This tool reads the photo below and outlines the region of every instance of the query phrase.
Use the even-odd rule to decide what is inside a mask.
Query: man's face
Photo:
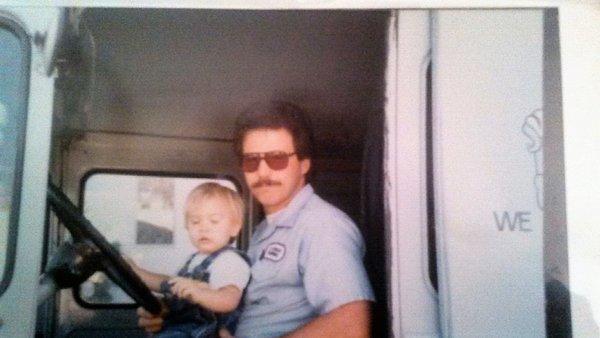
[[[285,168],[277,170],[271,168],[264,159],[260,160],[258,167],[255,171],[249,172],[244,172],[245,179],[253,195],[263,206],[267,214],[271,214],[285,208],[293,198],[302,188],[305,184],[305,176],[310,168],[310,159],[299,160],[297,155],[293,155],[288,157],[288,163]],[[242,145],[242,151],[244,155],[253,154],[261,154],[263,157],[265,153],[274,152],[286,153],[287,154],[296,152],[293,142],[293,138],[290,132],[283,128],[277,129],[257,129],[248,131],[245,135]]]

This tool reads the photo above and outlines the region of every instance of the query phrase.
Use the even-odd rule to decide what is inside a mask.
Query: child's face
[[[199,252],[209,254],[214,252],[229,244],[231,237],[237,236],[241,228],[241,224],[237,224],[232,208],[227,201],[222,198],[203,198],[192,202],[188,205],[187,212],[187,221],[186,226],[190,239]]]

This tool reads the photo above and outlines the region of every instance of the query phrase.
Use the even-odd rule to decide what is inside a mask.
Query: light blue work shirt
[[[375,300],[363,263],[365,249],[362,236],[353,222],[346,214],[317,196],[310,185],[306,185],[293,199],[285,209],[271,215],[258,225],[250,243],[248,254],[251,260],[251,280],[246,290],[243,312],[236,333],[236,337],[277,337],[290,332],[319,316],[347,303],[359,300]]]

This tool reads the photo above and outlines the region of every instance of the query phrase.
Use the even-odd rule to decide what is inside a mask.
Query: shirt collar
[[[294,197],[288,206],[277,212],[266,216],[264,220],[259,224],[253,237],[258,242],[259,242],[271,236],[275,231],[277,227],[285,227],[289,228],[294,225],[299,212],[305,205],[315,192],[310,184],[306,184]]]
[[[314,190],[310,184],[306,184],[296,195],[287,206],[283,209],[275,213],[266,216],[266,222],[268,226],[281,227],[292,227],[294,224],[297,216],[299,212],[305,205],[312,196],[314,194]]]

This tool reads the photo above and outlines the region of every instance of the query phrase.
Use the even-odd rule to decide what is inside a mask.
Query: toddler
[[[227,336],[234,332],[239,314],[239,308],[244,290],[250,278],[249,260],[244,254],[229,245],[242,229],[244,208],[242,200],[237,192],[216,183],[204,183],[193,189],[187,197],[185,211],[185,224],[190,240],[197,250],[187,261],[175,277],[171,277],[151,272],[132,264],[133,268],[152,291],[164,293],[168,310],[162,331],[157,334],[158,337],[202,337]]]

